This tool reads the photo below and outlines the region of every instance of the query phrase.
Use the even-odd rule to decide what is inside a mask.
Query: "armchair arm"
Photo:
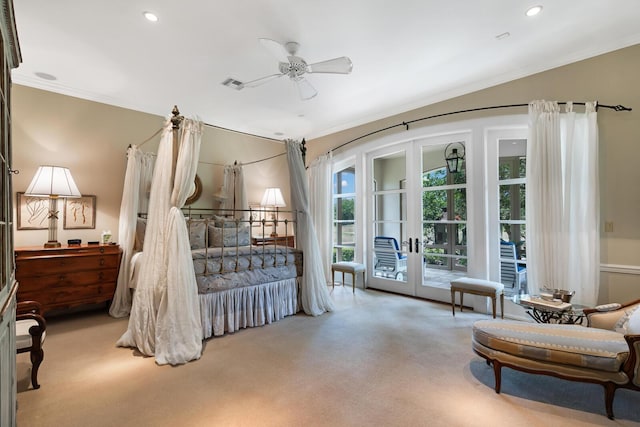
[[[43,313],[42,305],[36,301],[21,301],[17,303],[16,310],[16,314],[31,313],[42,315]]]
[[[17,303],[16,310],[16,321],[34,319],[38,324],[29,328],[29,333],[32,337],[37,338],[36,342],[40,343],[42,336],[46,330],[46,321],[42,315],[42,305],[35,301],[23,301]]]

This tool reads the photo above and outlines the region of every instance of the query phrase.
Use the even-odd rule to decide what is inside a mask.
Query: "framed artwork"
[[[49,205],[50,202],[48,197],[41,197],[27,196],[22,192],[18,192],[16,196],[17,224],[17,230],[35,230],[48,229]]]
[[[63,229],[95,229],[96,196],[90,195],[85,195],[78,198],[64,198]]]

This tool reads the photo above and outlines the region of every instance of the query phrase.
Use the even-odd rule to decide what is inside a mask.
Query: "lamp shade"
[[[40,166],[30,184],[25,192],[25,195],[45,197],[45,196],[64,197],[81,197],[81,193],[75,183],[68,168],[53,166]]]
[[[283,198],[280,188],[267,188],[262,199],[261,204],[262,206],[281,207],[285,207],[286,205]]]

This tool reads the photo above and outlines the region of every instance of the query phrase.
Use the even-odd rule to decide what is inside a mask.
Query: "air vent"
[[[235,88],[233,89],[239,90],[243,88],[244,84],[240,81],[236,80],[232,78],[228,78],[222,82],[222,84],[228,87]]]

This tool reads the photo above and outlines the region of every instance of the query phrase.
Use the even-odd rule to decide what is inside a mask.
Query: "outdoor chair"
[[[390,277],[402,281],[407,269],[406,256],[401,253],[397,240],[392,237],[377,236],[374,240],[374,250],[375,256],[374,275],[380,275],[384,277]]]

